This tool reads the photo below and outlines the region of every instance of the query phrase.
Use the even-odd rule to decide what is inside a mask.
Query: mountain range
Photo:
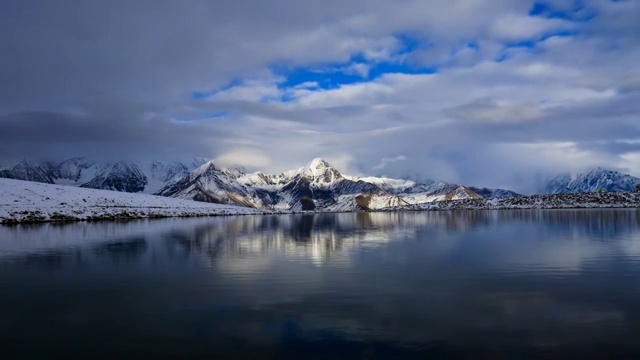
[[[273,210],[302,210],[347,211],[359,209],[377,209],[393,206],[418,204],[439,201],[504,197],[516,197],[521,195],[509,190],[471,187],[443,182],[431,182],[419,183],[409,180],[374,177],[357,177],[343,174],[324,160],[317,158],[303,167],[278,174],[267,174],[262,172],[248,173],[236,168],[220,169],[212,162],[197,157],[186,161],[150,161],[146,162],[118,161],[99,162],[81,158],[73,158],[59,163],[47,162],[36,162],[24,160],[12,163],[0,163],[0,177],[108,190],[153,194],[176,198]],[[640,179],[614,171],[598,168],[582,174],[558,176],[546,181],[540,192],[547,194],[605,191],[633,191]]]

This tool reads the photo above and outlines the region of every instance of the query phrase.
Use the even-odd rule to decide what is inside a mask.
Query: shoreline
[[[134,220],[151,219],[178,218],[211,217],[250,216],[291,215],[307,215],[345,213],[375,213],[408,212],[443,212],[466,211],[497,211],[520,210],[594,210],[633,209],[640,210],[640,204],[602,204],[598,206],[579,205],[565,206],[557,206],[545,205],[528,207],[504,206],[470,207],[463,207],[455,205],[449,206],[435,206],[431,204],[419,204],[396,208],[389,208],[373,210],[338,211],[285,211],[255,210],[255,212],[243,212],[223,211],[174,213],[170,214],[164,213],[117,212],[85,217],[75,217],[71,215],[67,215],[54,211],[47,218],[38,211],[21,211],[16,214],[22,217],[0,218],[0,226],[7,226],[25,224],[82,222],[100,222],[104,221],[123,222]],[[117,209],[128,209],[126,208],[113,208]]]
[[[393,207],[382,209],[382,211],[441,211],[464,210],[538,210],[545,209],[549,210],[556,209],[603,209],[626,208],[640,208],[640,192],[612,192],[610,193],[584,193],[562,194],[540,195],[532,195],[510,198],[474,199],[437,202]]]

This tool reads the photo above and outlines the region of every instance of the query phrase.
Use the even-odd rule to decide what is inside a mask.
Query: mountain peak
[[[215,171],[217,171],[217,168],[215,166],[213,160],[206,162],[191,172],[190,174],[195,177],[199,176],[208,172]]]
[[[327,162],[321,158],[314,158],[309,164],[302,168],[300,174],[305,178],[309,180],[310,182],[320,184],[324,183],[325,184],[333,183],[339,180],[343,179],[343,177],[337,169],[336,169]]]
[[[582,173],[583,174],[591,174],[595,173],[597,174],[602,173],[606,173],[613,172],[612,170],[603,168],[604,167],[598,166],[593,168],[592,168]]]
[[[332,168],[332,167],[328,162],[321,158],[315,158],[305,167],[308,168],[316,169],[325,168]]]

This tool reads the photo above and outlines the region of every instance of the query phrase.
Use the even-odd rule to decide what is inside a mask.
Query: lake
[[[620,358],[640,356],[640,210],[555,210],[371,213],[222,217],[0,226],[0,338],[4,356],[38,358],[60,355],[123,357],[152,356],[184,358],[313,359],[318,358],[564,358],[571,357]]]

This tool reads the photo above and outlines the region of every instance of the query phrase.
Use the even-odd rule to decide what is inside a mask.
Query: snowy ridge
[[[81,220],[158,217],[259,214],[264,212],[251,209],[244,207],[221,205],[140,194],[134,194],[103,190],[92,189],[7,179],[0,179],[0,223],[8,223],[32,221]]]

